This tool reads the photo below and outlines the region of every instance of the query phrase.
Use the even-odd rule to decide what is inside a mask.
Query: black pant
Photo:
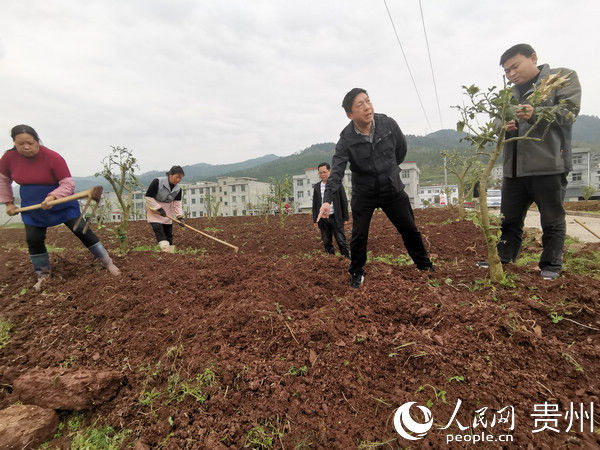
[[[334,236],[341,254],[344,256],[349,258],[349,252],[343,222],[339,225],[337,223],[335,217],[335,213],[328,218],[321,218],[318,223],[325,250],[328,254],[335,254],[332,238]]]
[[[405,246],[412,259],[419,269],[424,269],[432,265],[423,243],[421,235],[415,224],[413,213],[408,196],[404,191],[395,193],[390,189],[375,195],[353,195],[352,202],[353,227],[351,241],[351,263],[349,273],[363,273],[363,268],[367,259],[367,245],[369,228],[373,213],[377,207],[381,207],[384,212],[401,235]]]
[[[529,207],[534,201],[539,209],[543,233],[542,237],[543,251],[540,258],[539,267],[547,270],[560,271],[562,267],[562,255],[566,230],[565,213],[563,202],[566,191],[567,180],[564,174],[509,178],[504,178],[502,188],[501,210],[502,218],[500,241],[497,246],[499,255],[502,262],[514,262],[517,258],[521,247],[522,241],[524,220]]]
[[[151,226],[155,234],[155,236],[158,242],[167,240],[171,246],[173,243],[172,224],[166,224],[150,222]]]
[[[29,225],[25,225],[26,237],[30,255],[34,255],[47,253],[45,242],[47,227],[40,227]],[[68,227],[83,244],[88,248],[100,241],[88,226],[85,235],[81,232],[86,224],[86,221],[82,219],[81,223],[75,231],[73,228],[77,220],[78,219],[72,219],[63,223]]]

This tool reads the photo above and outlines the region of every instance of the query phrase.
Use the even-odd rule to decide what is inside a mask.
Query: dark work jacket
[[[333,192],[334,217],[336,224],[339,226],[349,219],[348,208],[348,202],[344,187],[341,184],[340,186],[334,194]],[[321,183],[320,181],[314,185],[313,202],[312,208],[313,222],[317,222],[318,215],[322,204],[321,197]],[[326,184],[326,190],[329,184],[329,178]]]
[[[383,114],[374,113],[375,131],[372,144],[356,133],[352,121],[340,132],[340,138],[336,146],[331,166],[331,172],[327,182],[324,198],[324,202],[330,202],[333,197],[333,193],[339,189],[348,161],[352,172],[352,197],[377,195],[381,192],[400,192],[405,188],[401,180],[399,164],[403,162],[407,151],[406,140],[397,123],[391,118]]]

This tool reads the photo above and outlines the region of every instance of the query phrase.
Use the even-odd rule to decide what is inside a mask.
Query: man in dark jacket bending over
[[[327,163],[321,163],[318,167],[318,172],[321,182],[316,183],[314,186],[312,211],[315,227],[319,227],[325,250],[328,254],[335,254],[332,239],[332,235],[336,239],[341,255],[349,259],[350,258],[347,241],[344,228],[344,223],[349,220],[348,211],[348,202],[344,188],[340,183],[340,186],[334,194],[330,203],[332,205],[327,219],[321,218],[317,224],[318,215],[323,201],[323,194],[325,190],[330,173],[330,165]]]
[[[399,164],[404,160],[407,150],[406,140],[398,125],[393,119],[381,114],[375,114],[366,90],[354,87],[344,98],[342,105],[351,121],[342,131],[333,156],[331,171],[324,194],[323,202],[317,221],[322,217],[328,218],[332,196],[340,187],[346,166],[349,161],[352,174],[352,207],[353,225],[351,241],[351,264],[349,270],[351,277],[350,285],[354,288],[359,288],[365,278],[363,268],[367,258],[367,244],[369,227],[374,210],[380,206],[402,236],[407,251],[419,269],[433,271],[433,267],[423,243],[421,235],[415,224],[413,213],[408,196],[401,181]]]

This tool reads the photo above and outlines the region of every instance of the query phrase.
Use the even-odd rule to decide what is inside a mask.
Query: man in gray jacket
[[[562,68],[551,69],[547,64],[537,66],[537,55],[529,44],[519,44],[510,48],[501,56],[500,63],[513,86],[513,95],[518,102],[517,118],[506,123],[507,138],[524,135],[535,123],[542,109],[556,105],[565,100],[555,115],[555,120],[550,124],[543,120],[528,135],[541,140],[519,140],[506,145],[503,150],[504,156],[501,208],[502,220],[500,241],[497,247],[502,263],[515,262],[521,247],[524,219],[530,205],[535,202],[540,212],[543,234],[542,238],[543,250],[539,263],[542,278],[552,280],[558,277],[562,268],[562,257],[566,227],[563,203],[567,181],[567,175],[571,168],[571,139],[572,125],[580,107],[581,89],[576,73],[570,69]],[[569,84],[555,90],[544,104],[533,107],[528,101],[528,97],[544,78],[560,71],[562,75],[570,74]]]

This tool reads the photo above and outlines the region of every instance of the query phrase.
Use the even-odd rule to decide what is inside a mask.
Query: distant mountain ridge
[[[307,168],[315,167],[322,162],[331,162],[335,146],[334,142],[326,142],[312,145],[291,155],[282,157],[271,154],[233,164],[210,165],[205,163],[183,166],[186,175],[184,179],[186,183],[203,180],[212,181],[223,175],[237,177],[242,176],[255,178],[261,181],[267,181],[271,177],[275,178],[287,175],[301,174]],[[442,129],[423,136],[406,135],[408,146],[406,161],[415,161],[422,172],[422,176],[427,174],[424,180],[429,182],[428,178],[440,176],[442,164],[441,151],[445,149],[460,148],[467,148],[469,143],[460,140],[466,136],[452,129]],[[588,115],[580,115],[573,127],[573,138],[574,146],[600,148],[600,118]],[[97,185],[101,185],[107,190],[112,190],[104,179],[92,177],[74,177],[77,190],[82,190]],[[150,171],[142,174],[138,177],[142,185],[146,186],[155,178],[165,173],[161,171]]]

